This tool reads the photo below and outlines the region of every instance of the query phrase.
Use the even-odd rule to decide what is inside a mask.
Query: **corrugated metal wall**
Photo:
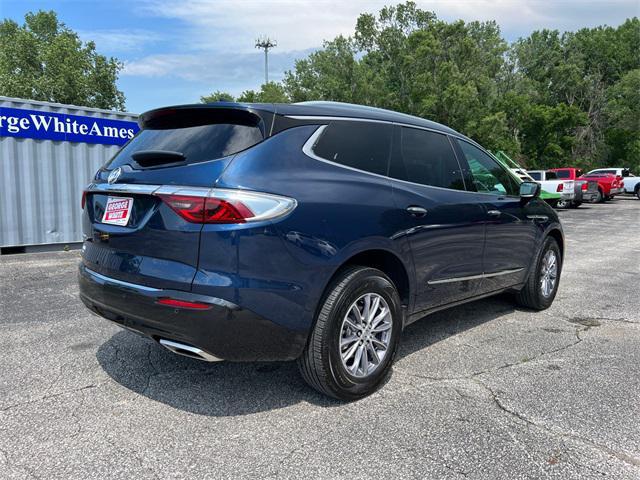
[[[120,147],[112,145],[64,142],[11,137],[0,137],[0,247],[78,242],[82,240],[80,203],[82,190],[88,184],[98,168],[116,153]],[[17,108],[122,120],[137,121],[137,115],[86,108],[9,98],[0,96],[0,107]]]

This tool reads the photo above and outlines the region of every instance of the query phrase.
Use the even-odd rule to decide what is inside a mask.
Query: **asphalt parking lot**
[[[577,211],[561,211],[568,249],[559,293],[552,308],[539,314],[515,308],[507,296],[480,301],[433,315],[407,328],[391,380],[381,391],[359,402],[343,404],[322,397],[303,384],[294,363],[208,364],[171,354],[158,345],[91,315],[77,299],[76,274],[78,251],[0,256],[0,478],[237,478],[241,477],[462,478],[640,478],[640,201],[627,196],[604,205],[584,205]]]

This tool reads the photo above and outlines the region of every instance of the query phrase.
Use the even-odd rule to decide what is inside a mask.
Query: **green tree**
[[[351,103],[358,102],[364,103],[366,87],[360,74],[359,64],[355,58],[356,50],[352,40],[339,35],[332,41],[324,43],[323,49],[311,53],[308,58],[296,61],[295,70],[286,72],[284,82],[284,89],[293,102],[313,100],[327,100],[347,102]]]
[[[520,120],[521,130],[522,151],[529,159],[528,166],[538,168],[551,168],[561,166],[571,166],[570,155],[576,140],[574,134],[577,127],[586,123],[586,115],[576,106],[570,106],[564,103],[560,103],[555,106],[551,106],[539,104],[531,106],[523,112],[523,116]]]
[[[94,42],[83,43],[76,33],[59,21],[54,11],[25,14],[25,23],[21,26],[11,20],[5,20],[0,23],[0,95],[107,109],[125,110],[125,99],[123,93],[117,88],[116,81],[123,64],[114,58],[108,58],[97,53]]]
[[[216,91],[211,94],[200,97],[201,104],[202,103],[225,102],[234,102],[235,98],[227,92],[220,91]]]
[[[290,100],[281,84],[273,82],[271,82],[262,85],[259,91],[248,90],[243,92],[238,98],[237,101],[251,103],[288,103]]]
[[[615,84],[608,90],[606,114],[607,118],[607,128],[605,132],[605,136],[607,143],[608,153],[607,158],[610,165],[631,167],[637,174],[640,170],[640,69],[635,69],[628,72]]]
[[[200,99],[202,103],[209,103],[221,101],[231,102],[254,103],[288,103],[290,100],[284,89],[283,85],[270,81],[267,85],[262,85],[260,90],[256,91],[252,90],[247,90],[243,92],[236,98],[227,92],[217,91],[209,95],[203,96]]]

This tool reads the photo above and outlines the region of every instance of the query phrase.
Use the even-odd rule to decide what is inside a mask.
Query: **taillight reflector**
[[[557,192],[562,192],[564,188],[564,186],[561,182],[560,184],[558,184],[557,188]]]
[[[168,298],[159,298],[156,303],[163,305],[180,308],[198,309],[201,310],[210,309],[211,305],[205,303],[184,301],[183,300]]]

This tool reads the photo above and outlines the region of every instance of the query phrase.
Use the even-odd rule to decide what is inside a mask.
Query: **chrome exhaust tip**
[[[215,362],[222,361],[223,359],[216,357],[201,349],[193,346],[166,339],[159,339],[159,343],[173,353],[200,360],[210,362]]]

